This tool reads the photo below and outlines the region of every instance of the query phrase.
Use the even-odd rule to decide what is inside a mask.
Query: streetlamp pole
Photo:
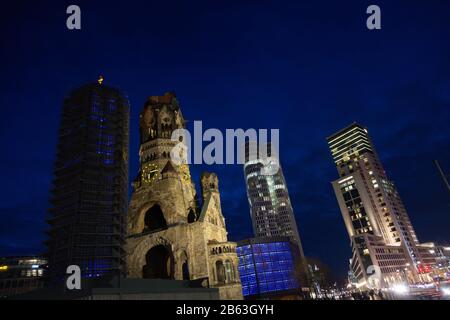
[[[450,185],[448,179],[448,175],[447,177],[440,165],[438,160],[434,160],[434,162],[444,182],[446,186],[449,193],[450,193]]]

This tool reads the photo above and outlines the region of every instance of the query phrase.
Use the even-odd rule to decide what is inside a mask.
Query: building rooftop
[[[354,128],[359,128],[365,130],[367,130],[367,128],[360,124],[356,122],[353,122],[353,123],[346,127],[331,135],[326,138],[328,142],[329,141],[332,140],[338,137],[344,133]]]

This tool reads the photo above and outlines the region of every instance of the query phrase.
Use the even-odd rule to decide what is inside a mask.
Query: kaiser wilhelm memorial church
[[[172,132],[177,129],[183,129],[185,125],[178,101],[174,93],[167,93],[162,96],[153,96],[148,99],[140,116],[140,170],[133,184],[133,191],[128,212],[126,249],[128,278],[190,280],[204,280],[204,284],[212,288],[219,288],[220,299],[242,299],[242,291],[238,270],[238,258],[236,254],[236,243],[227,241],[227,232],[221,206],[217,175],[213,173],[202,173],[201,180],[202,205],[200,206],[196,195],[196,191],[187,163],[177,164],[171,161],[171,151],[179,142],[171,140]]]

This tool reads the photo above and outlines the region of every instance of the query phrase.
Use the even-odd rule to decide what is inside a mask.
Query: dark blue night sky
[[[438,158],[450,172],[450,1],[277,1],[211,0],[207,1],[59,1],[56,5],[49,2],[18,1],[14,4],[2,4],[0,68],[0,141],[1,149],[0,256],[42,253],[45,223],[62,99],[71,89],[87,82],[95,81],[100,74],[105,75],[105,84],[119,87],[128,94],[132,106],[131,121],[130,177],[135,178],[138,162],[138,115],[147,97],[174,90],[180,100],[184,117],[189,120],[203,120],[203,128],[280,128],[281,159],[306,254],[320,259],[332,266],[337,277],[344,277],[351,252],[348,238],[330,182],[338,177],[325,138],[355,120],[367,126],[389,176],[396,182],[421,242],[434,241],[446,243],[450,240],[450,199],[432,161]],[[225,216],[231,241],[252,236],[242,165],[229,166],[191,166],[197,185],[201,170],[218,172]],[[377,3],[382,9],[382,30],[370,31],[365,28],[366,7]],[[82,31],[69,31],[66,27],[66,7],[77,3],[82,9]]]

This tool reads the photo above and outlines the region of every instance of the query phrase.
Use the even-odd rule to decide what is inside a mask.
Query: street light
[[[393,286],[392,285],[391,290],[398,294],[406,294],[408,291],[408,287],[406,285],[402,284],[397,284]]]

